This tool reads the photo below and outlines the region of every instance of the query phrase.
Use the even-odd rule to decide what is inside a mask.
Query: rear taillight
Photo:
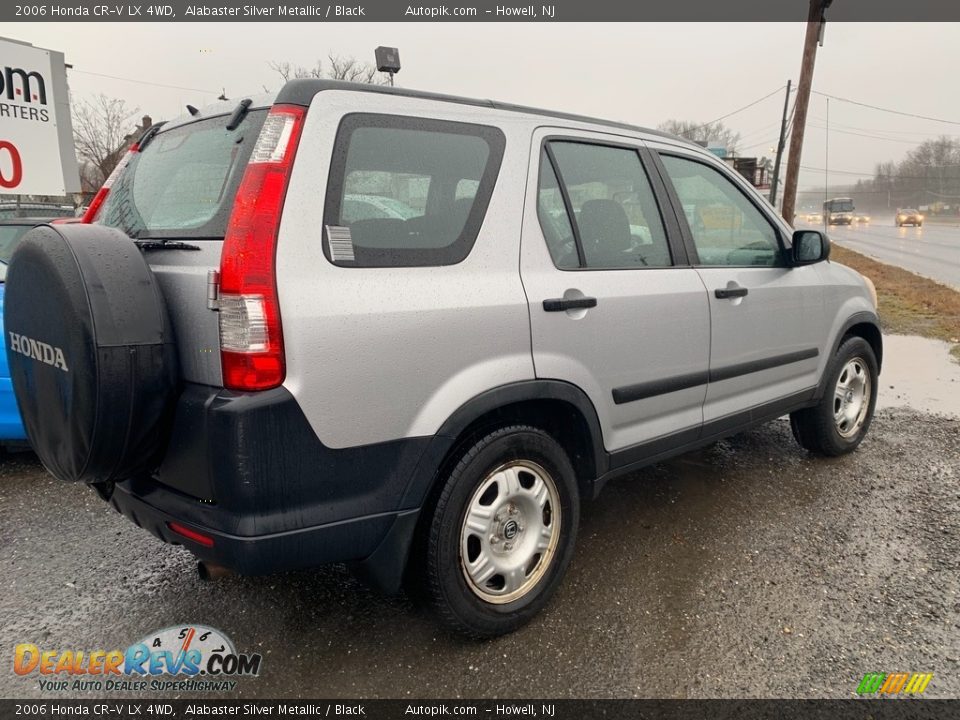
[[[305,108],[278,104],[270,110],[259,135],[236,195],[222,250],[220,282],[220,340],[224,387],[237,390],[265,390],[280,385],[286,375],[275,271],[275,262],[277,235],[284,198],[305,115]]]
[[[97,218],[112,185],[116,181],[127,165],[134,154],[139,151],[138,143],[134,143],[117,164],[114,169],[105,181],[94,197],[83,216],[81,222],[87,224],[96,222]]]

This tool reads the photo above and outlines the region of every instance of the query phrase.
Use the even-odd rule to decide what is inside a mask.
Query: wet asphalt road
[[[585,507],[577,551],[564,584],[545,613],[515,635],[481,644],[445,635],[404,597],[384,598],[362,587],[341,567],[275,577],[198,581],[190,553],[161,544],[116,514],[87,489],[54,481],[29,454],[0,464],[0,579],[0,649],[8,655],[0,679],[3,697],[39,696],[36,678],[17,678],[10,670],[13,645],[30,641],[51,649],[121,649],[151,631],[174,624],[203,623],[225,630],[241,651],[264,653],[262,676],[239,682],[238,695],[250,697],[850,697],[865,672],[934,672],[927,696],[960,697],[960,420],[900,410],[882,410],[858,453],[836,460],[811,459],[794,444],[785,419],[607,485],[599,500]]]
[[[845,247],[885,263],[895,265],[953,287],[960,290],[960,217],[953,225],[941,225],[928,222],[921,227],[906,226],[899,228],[895,226],[892,217],[873,217],[871,223],[846,226],[829,226],[828,231],[830,239]],[[809,226],[822,228],[822,224]]]

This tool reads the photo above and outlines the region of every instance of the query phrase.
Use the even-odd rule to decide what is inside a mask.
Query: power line
[[[933,132],[914,130],[895,130],[889,129],[867,128],[838,123],[831,123],[831,127],[836,127],[868,133],[882,133],[888,135],[898,134],[899,135],[924,135],[940,137],[948,134],[943,131]],[[809,118],[824,123],[824,119],[810,114]]]
[[[71,72],[129,82],[163,88],[198,92],[205,93],[216,93],[219,91],[213,90],[187,87],[157,83],[147,81],[124,77],[70,68]]]
[[[814,90],[812,90],[813,93],[828,98],[884,112],[936,122],[955,125],[960,125],[960,121],[943,119],[886,108],[841,97],[832,95]]]
[[[746,105],[706,123],[696,126],[696,129],[700,129],[721,121],[754,106],[767,99],[777,94],[787,86],[782,85],[764,96]]]
[[[936,176],[929,175],[921,176],[912,176],[895,174],[888,176],[884,175],[883,177],[893,180],[938,180]],[[830,168],[830,173],[834,173],[860,177],[869,177],[873,178],[877,176],[877,172],[860,172]],[[806,171],[823,173],[826,169],[800,165],[800,169]],[[932,168],[937,168],[960,167],[956,165],[941,165],[937,166],[928,166]],[[952,181],[957,178],[944,178],[945,181]]]
[[[747,138],[747,137],[769,132],[772,129],[776,127],[778,128],[780,124],[779,121],[771,124],[767,125],[748,131],[741,133],[740,138],[741,141]]]
[[[866,177],[872,177],[876,174],[873,172],[865,173],[852,171],[840,170],[831,168],[829,172],[833,173]],[[825,172],[825,168],[820,168],[800,165],[800,169],[802,170],[821,173]]]
[[[739,149],[745,150],[765,145],[770,146],[775,146],[779,139],[779,137],[775,137],[768,140],[744,146]]]
[[[925,140],[910,140],[899,138],[892,138],[869,134],[853,132],[853,131],[839,129],[832,127],[829,128],[831,133],[835,132],[860,137],[883,140],[905,144],[918,145],[932,141],[929,138]],[[825,125],[819,125],[811,122],[811,127],[818,129],[827,129]]]

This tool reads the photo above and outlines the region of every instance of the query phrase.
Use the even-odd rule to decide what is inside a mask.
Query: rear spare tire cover
[[[178,377],[173,336],[158,283],[137,246],[119,230],[94,225],[71,224],[58,226],[41,225],[29,231],[13,254],[7,273],[4,316],[6,349],[13,387],[29,440],[46,468],[60,480],[94,482],[125,479],[153,470],[166,443]]]

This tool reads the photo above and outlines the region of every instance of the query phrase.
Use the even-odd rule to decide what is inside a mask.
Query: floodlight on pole
[[[377,71],[389,73],[390,85],[394,86],[394,76],[401,68],[398,48],[380,46],[375,49],[375,55]]]

